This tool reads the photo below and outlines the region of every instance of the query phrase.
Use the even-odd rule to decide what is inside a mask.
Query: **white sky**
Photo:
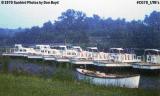
[[[136,4],[137,0],[59,0],[59,4],[57,5],[4,5],[0,4],[0,27],[5,28],[15,28],[22,27],[22,28],[34,26],[42,26],[44,22],[50,21],[55,22],[53,21],[57,19],[57,17],[61,15],[61,12],[63,12],[67,10],[68,9],[74,9],[80,11],[81,11],[87,14],[87,16],[91,16],[94,14],[96,14],[104,18],[112,17],[114,19],[120,18],[124,18],[128,21],[130,21],[134,19],[136,20],[140,19],[143,20],[145,15],[149,15],[152,11],[157,10],[155,11],[160,11],[160,4],[154,5],[148,5],[144,4],[142,5],[138,5]],[[39,0],[40,1],[45,1],[43,0]],[[51,0],[54,1],[58,1],[56,0]],[[38,1],[38,0],[34,0],[34,1]],[[47,1],[49,1],[50,0],[45,0]],[[17,1],[19,0],[14,0]],[[20,0],[23,1],[25,0]],[[160,3],[160,0],[158,0],[159,1]]]

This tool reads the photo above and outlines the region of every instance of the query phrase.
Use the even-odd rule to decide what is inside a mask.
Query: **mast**
[[[67,42],[66,39],[66,30],[65,32],[64,36],[65,35],[64,40],[64,44],[65,46]]]

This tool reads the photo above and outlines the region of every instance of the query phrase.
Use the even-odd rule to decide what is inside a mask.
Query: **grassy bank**
[[[152,90],[136,89],[117,88],[108,87],[91,85],[87,83],[73,80],[65,80],[52,78],[48,79],[46,79],[34,76],[28,76],[20,75],[16,76],[11,74],[2,74],[4,73],[0,74],[0,96],[160,96],[157,89],[157,91]]]
[[[72,71],[72,67],[69,63],[63,64],[56,64],[56,62],[46,62],[42,60],[29,60],[21,58],[22,59],[17,58],[1,57],[0,55],[0,65],[1,63],[0,72],[0,96],[160,96],[160,94],[159,90],[143,89],[133,89],[110,87],[98,86],[86,83],[86,82],[78,81],[75,79],[74,72]],[[43,67],[41,75],[39,75],[29,74],[25,69],[17,68],[12,72],[8,72],[9,64],[13,59],[15,64],[19,63],[22,64],[34,63],[36,64],[43,65]],[[46,69],[46,68],[48,64],[53,65],[55,65],[54,74],[49,76],[48,75]]]

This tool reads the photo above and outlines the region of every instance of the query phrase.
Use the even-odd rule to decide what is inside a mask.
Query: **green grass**
[[[53,76],[50,76],[48,79],[48,76],[45,76],[45,69],[43,75],[41,76],[35,76],[31,74],[29,74],[22,70],[17,69],[16,68],[14,72],[10,73],[8,71],[8,64],[12,59],[8,57],[0,57],[0,62],[2,65],[0,73],[0,96],[160,96],[160,94],[159,90],[143,89],[133,89],[123,88],[111,87],[99,86],[87,83],[88,82],[82,81],[78,81],[74,78],[74,74],[72,71],[72,67],[67,64],[57,64],[59,65],[55,70]],[[43,61],[32,61],[35,62],[38,64],[49,64]],[[17,62],[22,62],[22,65],[25,60],[25,62],[29,62],[31,61],[26,61],[25,59],[21,61],[19,58]]]
[[[76,81],[76,80],[59,79],[59,77],[50,79],[46,79],[35,76],[28,76],[20,75],[16,76],[12,74],[7,74],[1,73],[0,76],[0,96],[160,96],[160,94],[159,92],[155,90],[151,90],[147,89],[148,90],[140,89],[130,89],[124,88],[108,87],[92,85],[85,82]]]

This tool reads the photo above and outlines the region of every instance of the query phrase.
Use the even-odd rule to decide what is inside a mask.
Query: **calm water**
[[[6,70],[7,72],[11,72],[11,73],[16,71],[21,72],[22,72],[32,75],[40,75],[40,76],[44,75],[48,77],[52,77],[50,76],[54,75],[55,71],[60,68],[63,69],[73,70],[72,71],[74,74],[75,72],[74,68],[79,67],[80,66],[76,66],[76,67],[69,63],[59,63],[55,62],[51,61],[53,62],[48,62],[41,60],[29,60],[22,58],[21,59],[17,58],[11,58],[3,59],[1,58],[0,66],[0,70]],[[160,77],[158,76],[152,76],[142,75],[141,73],[139,88],[160,89]],[[129,72],[130,71],[126,72],[129,73]],[[112,70],[111,68],[110,70]]]

